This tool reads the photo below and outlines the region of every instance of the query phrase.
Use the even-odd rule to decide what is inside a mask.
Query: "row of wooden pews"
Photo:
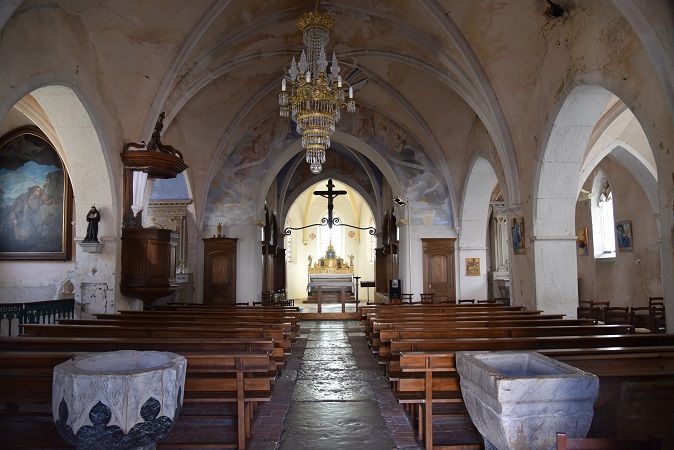
[[[251,434],[251,424],[260,402],[270,401],[275,380],[290,353],[291,345],[299,333],[299,309],[290,307],[180,307],[146,311],[121,311],[116,314],[99,315],[93,320],[63,320],[55,325],[25,325],[23,336],[0,339],[0,403],[6,405],[5,414],[33,418],[36,425],[51,422],[51,384],[53,367],[75,355],[83,353],[122,350],[150,350],[175,352],[188,358],[183,409],[168,439],[158,444],[158,448],[245,448],[247,439]],[[192,420],[219,419],[231,424],[231,432],[220,432],[221,436],[233,436],[217,442],[187,440],[181,430],[190,430]],[[27,447],[35,446],[28,441]]]
[[[383,305],[362,307],[361,314],[368,341],[390,381],[399,402],[406,405],[410,416],[416,419],[420,439],[425,441],[426,448],[447,448],[433,445],[433,419],[453,417],[467,417],[455,364],[455,353],[461,351],[484,351],[527,350],[536,351],[600,376],[600,396],[595,405],[595,418],[590,432],[598,436],[629,436],[630,432],[662,435],[664,428],[674,434],[674,417],[669,406],[674,399],[674,334],[635,334],[632,325],[597,325],[595,321],[587,319],[563,319],[560,315],[547,315],[539,311],[526,311],[520,308],[489,305],[462,304],[458,305]],[[674,436],[660,436],[665,445],[674,445]],[[482,448],[478,445],[455,448]]]

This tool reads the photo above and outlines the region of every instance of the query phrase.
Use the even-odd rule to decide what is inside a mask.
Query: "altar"
[[[322,257],[312,266],[312,259],[310,255],[309,260],[307,290],[308,296],[308,303],[317,302],[317,312],[321,312],[323,303],[334,302],[342,303],[342,312],[345,312],[345,304],[352,301],[352,298],[355,291],[354,276],[353,256],[349,256],[350,262],[346,263],[343,258],[337,256],[332,243],[328,247],[324,257]]]

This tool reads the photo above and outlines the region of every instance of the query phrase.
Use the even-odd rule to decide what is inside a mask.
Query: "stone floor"
[[[301,323],[302,334],[293,347],[291,356],[282,375],[278,379],[271,401],[262,406],[252,429],[253,434],[250,446],[251,450],[282,449],[366,449],[371,450],[418,449],[414,431],[403,409],[396,401],[385,377],[381,374],[376,360],[367,346],[362,330],[356,321],[305,321]]]

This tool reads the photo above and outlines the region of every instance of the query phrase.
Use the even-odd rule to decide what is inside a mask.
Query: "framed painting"
[[[578,255],[581,256],[588,255],[589,249],[588,231],[587,228],[577,229],[577,245]]]
[[[631,221],[616,222],[617,243],[618,245],[618,251],[622,252],[626,252],[633,251],[633,243],[632,236]]]
[[[480,258],[465,258],[466,268],[466,276],[479,276],[480,274]]]
[[[69,260],[71,256],[71,214],[72,192],[66,170],[57,152],[44,134],[37,127],[22,127],[6,134],[0,138],[0,259]]]
[[[524,218],[520,216],[521,217],[514,217],[512,222],[511,235],[511,241],[513,249],[513,253],[516,255],[521,255],[526,254],[525,239],[526,238],[525,231],[525,225]]]

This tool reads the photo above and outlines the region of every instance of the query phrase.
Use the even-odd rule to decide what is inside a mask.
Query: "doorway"
[[[455,277],[455,265],[454,261],[455,245],[455,238],[422,238],[423,254],[423,265],[424,293],[434,293],[434,303],[456,303]]]

